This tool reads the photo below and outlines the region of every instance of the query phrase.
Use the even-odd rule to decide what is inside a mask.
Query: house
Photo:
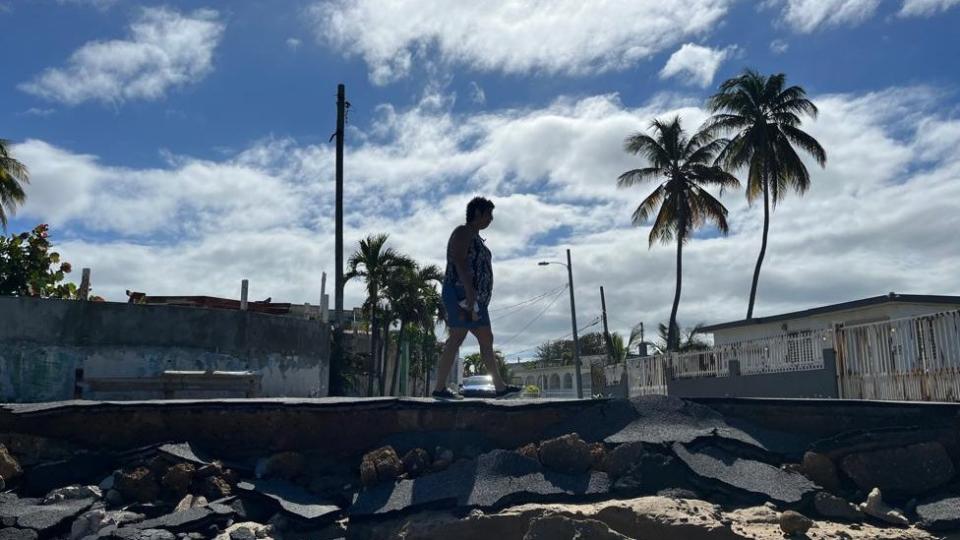
[[[829,330],[837,327],[867,324],[928,315],[960,309],[960,296],[898,294],[892,292],[886,295],[872,297],[770,316],[714,324],[701,328],[704,332],[713,334],[714,346],[720,346],[745,341],[786,336],[799,336],[822,330]]]

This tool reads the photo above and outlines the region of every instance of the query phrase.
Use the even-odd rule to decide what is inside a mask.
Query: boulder
[[[605,445],[599,441],[589,446],[591,458],[591,468],[600,471],[604,471],[604,464],[607,454]]]
[[[787,536],[805,534],[813,525],[813,521],[805,516],[793,510],[786,510],[780,515],[779,522],[780,528]]]
[[[881,490],[877,488],[873,488],[870,492],[865,502],[858,505],[858,509],[862,512],[868,515],[889,523],[897,525],[909,525],[909,520],[904,516],[903,512],[886,504],[883,500]]]
[[[23,471],[19,462],[8,450],[4,445],[0,444],[0,475],[7,483],[21,475]]]
[[[907,446],[848,454],[841,462],[842,470],[862,489],[866,490],[876,487],[882,491],[905,495],[920,495],[947,483],[955,476],[953,464],[944,446],[938,442],[926,442]]]
[[[517,449],[516,452],[521,455],[529,458],[535,460],[539,461],[538,450],[536,443],[529,443]]]
[[[820,486],[829,491],[834,492],[838,492],[840,488],[840,482],[835,465],[831,459],[826,455],[811,451],[807,451],[804,455],[800,467],[800,472]]]
[[[162,485],[177,497],[181,497],[188,492],[195,473],[195,468],[193,464],[187,463],[180,463],[167,469],[161,481]]]
[[[575,432],[557,438],[544,441],[539,445],[539,458],[544,467],[561,472],[571,473],[584,471],[590,468],[592,458],[589,446]]]
[[[929,500],[918,504],[916,508],[916,513],[920,521],[919,526],[928,530],[939,531],[960,529],[960,497],[954,496],[948,496]]]
[[[611,451],[607,453],[603,468],[612,478],[618,478],[627,474],[646,452],[644,445],[638,442],[620,444]]]
[[[123,498],[129,501],[135,501],[143,503],[154,501],[158,497],[159,491],[159,486],[152,472],[146,467],[140,466],[128,471],[122,471],[116,483],[116,487]]]
[[[291,480],[303,474],[307,462],[301,453],[292,451],[287,451],[274,454],[258,461],[255,471],[257,478],[281,478],[287,480]]]
[[[400,477],[403,472],[403,464],[393,448],[389,446],[385,446],[367,453],[363,457],[361,463],[361,478],[365,479],[364,484],[369,486],[381,481],[392,481]]]
[[[215,500],[230,496],[232,493],[232,487],[223,477],[217,476],[211,476],[203,479],[202,492],[209,500]]]
[[[432,461],[429,454],[426,450],[421,448],[414,448],[405,455],[402,460],[403,470],[411,477],[416,477],[431,469]]]
[[[855,504],[851,503],[844,499],[825,492],[818,492],[814,499],[814,506],[819,515],[833,519],[838,519],[848,521],[860,521],[865,517]]]

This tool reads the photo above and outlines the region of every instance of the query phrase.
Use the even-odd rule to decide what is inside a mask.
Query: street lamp
[[[583,399],[581,372],[580,350],[577,329],[574,290],[572,271],[572,267],[570,250],[566,249],[567,263],[546,261],[537,262],[539,266],[546,266],[552,264],[559,264],[567,267],[568,273],[568,285],[570,294],[571,316],[574,357],[576,374],[575,381],[577,396],[578,399]]]

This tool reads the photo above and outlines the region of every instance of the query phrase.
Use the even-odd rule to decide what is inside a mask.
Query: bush
[[[42,223],[29,232],[8,236],[0,236],[0,295],[15,296],[28,296],[48,298],[74,299],[78,297],[77,286],[69,282],[63,283],[65,275],[72,271],[70,263],[60,260],[60,254],[50,250],[51,246],[48,236],[48,225]]]

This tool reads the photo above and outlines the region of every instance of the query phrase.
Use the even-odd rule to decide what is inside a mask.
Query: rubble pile
[[[513,448],[500,448],[480,433],[454,430],[394,433],[359,455],[333,456],[309,449],[285,449],[258,455],[177,442],[123,450],[79,448],[66,442],[18,433],[0,434],[0,540],[113,540],[407,538],[529,540],[541,538],[674,538],[689,539],[794,538],[935,539],[960,530],[960,446],[954,425],[919,430],[912,426],[865,432],[845,432],[821,439],[799,440],[796,433],[781,433],[727,420],[709,407],[676,399],[652,398],[610,402],[578,412],[550,426],[545,436]]]

